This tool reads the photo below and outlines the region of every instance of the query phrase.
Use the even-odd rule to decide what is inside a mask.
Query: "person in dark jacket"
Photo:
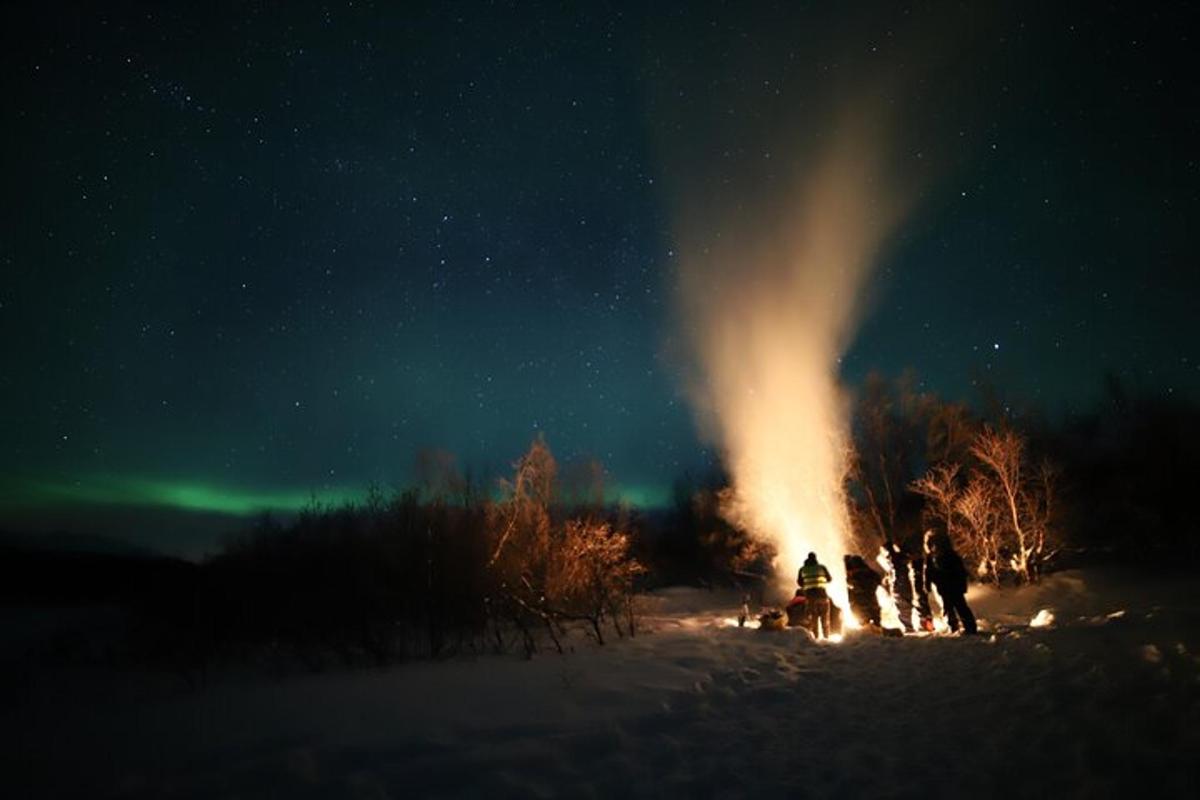
[[[807,608],[804,594],[802,589],[798,588],[793,597],[786,606],[787,622],[787,627],[807,627],[808,619]]]
[[[957,631],[960,618],[965,634],[974,634],[978,631],[975,618],[965,599],[968,579],[966,568],[959,554],[955,551],[949,538],[944,532],[930,536],[929,553],[927,559],[926,578],[930,585],[936,588],[945,608],[946,619],[951,631]]]
[[[934,628],[932,616],[932,610],[928,594],[929,581],[927,575],[928,558],[924,550],[921,537],[916,537],[911,543],[909,559],[911,570],[913,605],[918,614],[921,629],[927,632],[932,632]]]
[[[895,540],[889,539],[885,542],[885,549],[888,555],[892,576],[891,592],[900,621],[905,630],[910,631],[914,630],[912,623],[913,597],[912,585],[909,569],[909,559],[903,548]]]
[[[803,590],[809,621],[808,628],[813,635],[828,638],[831,634],[831,614],[830,603],[825,586],[832,580],[830,574],[826,567],[818,562],[815,553],[810,552],[798,574],[797,582]]]
[[[915,543],[911,538],[905,546],[893,539],[888,539],[885,543],[885,549],[888,554],[892,573],[892,594],[902,626],[908,631],[921,630],[932,631],[933,627],[930,607],[926,591],[925,560],[921,552],[921,540],[918,536]],[[914,609],[917,613],[919,627],[914,627],[913,616]]]
[[[861,556],[853,555],[845,555],[844,560],[850,607],[852,611],[862,624],[879,627],[881,623],[881,612],[876,591],[882,580],[881,576],[873,570]]]

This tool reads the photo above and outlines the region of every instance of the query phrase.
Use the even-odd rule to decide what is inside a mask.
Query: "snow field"
[[[969,599],[984,624],[978,637],[910,636],[900,640],[853,633],[840,644],[812,642],[800,631],[770,633],[727,626],[738,598],[690,590],[670,590],[648,600],[649,633],[598,648],[580,641],[570,656],[495,657],[337,674],[215,682],[201,692],[126,683],[96,686],[46,685],[3,708],[3,729],[17,735],[9,796],[170,797],[792,797],[1092,797],[1151,791],[1191,797],[1200,781],[1200,660],[1196,633],[1200,610],[1191,582],[1180,581],[1148,598],[1130,575],[1076,572],[1051,576],[1042,586],[1016,591],[975,590]],[[1055,620],[1042,628],[1028,623],[1045,608]]]

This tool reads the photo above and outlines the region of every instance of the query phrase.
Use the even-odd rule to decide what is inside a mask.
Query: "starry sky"
[[[678,475],[710,469],[717,455],[696,433],[673,336],[672,152],[705,135],[678,109],[716,86],[748,151],[771,134],[773,106],[803,108],[809,93],[848,66],[901,70],[920,50],[953,53],[920,81],[903,147],[938,173],[876,270],[865,317],[841,364],[848,386],[870,371],[914,370],[926,388],[969,401],[983,382],[1052,415],[1085,409],[1098,400],[1106,373],[1153,391],[1194,394],[1200,385],[1200,356],[1193,331],[1199,283],[1194,225],[1200,211],[1200,90],[1190,77],[1198,30],[1184,4],[1057,3],[951,6],[785,4],[748,13],[738,4],[572,4],[301,2],[282,4],[48,4],[5,10],[3,59],[5,180],[0,193],[0,442],[0,525],[52,519],[66,507],[155,507],[240,516],[264,507],[295,508],[314,492],[330,499],[411,480],[417,450],[448,450],[479,477],[500,474],[540,431],[563,462],[596,457],[608,467],[613,494],[641,506],[662,502]],[[764,53],[752,70],[726,56],[734,44]]]

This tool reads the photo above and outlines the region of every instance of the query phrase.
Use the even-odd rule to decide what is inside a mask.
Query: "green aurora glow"
[[[70,505],[108,505],[146,507],[158,507],[246,516],[267,511],[294,512],[314,504],[338,504],[359,499],[364,493],[340,487],[330,487],[305,491],[281,489],[250,490],[238,489],[198,481],[156,479],[128,476],[94,476],[74,481],[29,481],[0,502],[11,507],[37,508]]]
[[[91,505],[161,508],[242,516],[250,516],[268,511],[292,513],[315,506],[326,507],[361,501],[367,493],[365,488],[329,487],[302,490],[277,488],[241,489],[198,481],[157,479],[133,476],[101,475],[70,481],[39,480],[20,483],[10,492],[0,496],[0,507],[31,509]],[[663,487],[630,485],[610,487],[609,502],[637,508],[657,508],[666,506],[670,493]]]

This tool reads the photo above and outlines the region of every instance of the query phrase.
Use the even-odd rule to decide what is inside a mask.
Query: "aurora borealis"
[[[753,12],[722,4],[568,7],[298,3],[281,10],[248,3],[225,10],[180,4],[51,7],[5,12],[15,43],[4,54],[7,174],[0,203],[0,340],[5,341],[0,383],[0,526],[60,526],[63,509],[106,506],[166,508],[242,516],[358,497],[368,484],[409,484],[418,450],[445,449],[483,483],[502,473],[540,432],[564,463],[594,456],[608,468],[612,495],[637,505],[663,504],[678,476],[712,469],[718,456],[696,428],[685,394],[690,375],[674,316],[680,171],[698,138],[724,155],[715,173],[769,180],[790,155],[774,135],[782,107],[802,118],[847,74],[912,70],[911,32],[954,53],[919,81],[900,136],[905,159],[929,171],[919,204],[876,263],[860,328],[839,366],[851,388],[870,370],[915,370],[922,386],[962,400],[999,386],[1005,403],[1061,416],[1094,404],[1108,375],[1162,392],[1195,393],[1200,381],[1195,332],[1200,115],[1184,6],[1006,5],[985,11],[873,4],[845,13],[804,6]],[[731,68],[729,42],[760,39],[760,62]],[[837,137],[814,116],[806,136]],[[153,531],[155,545],[171,550],[170,531]]]
[[[207,511],[235,515],[253,514],[272,509],[285,512],[296,511],[313,504],[333,504],[360,499],[359,490],[330,489],[320,492],[305,493],[293,491],[255,492],[198,483],[169,482],[126,476],[116,477],[88,476],[72,484],[34,483],[21,485],[10,502],[17,504],[23,501],[34,507],[60,503],[107,504],[170,508],[188,511]]]

